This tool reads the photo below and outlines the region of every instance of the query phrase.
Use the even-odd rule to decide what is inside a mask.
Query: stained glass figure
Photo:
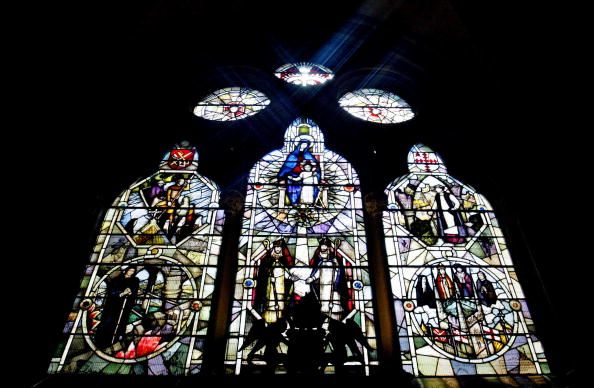
[[[289,83],[306,87],[306,86],[321,85],[334,78],[334,73],[328,68],[317,64],[306,62],[302,62],[298,63],[292,63],[281,66],[275,72],[275,76]]]
[[[253,115],[264,109],[269,105],[270,101],[262,92],[253,89],[237,87],[231,87],[218,90],[212,93],[199,102],[194,109],[194,114],[205,119],[216,121],[231,121],[243,119]]]
[[[540,340],[534,335],[534,325],[503,234],[492,208],[485,198],[474,189],[449,175],[441,157],[427,146],[419,144],[412,147],[408,155],[409,174],[395,180],[385,191],[388,197],[388,209],[382,214],[385,236],[403,368],[416,376],[442,376],[532,374],[550,373]]]
[[[224,213],[219,207],[220,190],[212,181],[197,173],[198,155],[197,149],[183,142],[166,154],[162,161],[158,172],[133,184],[115,199],[104,218],[88,265],[85,270],[78,294],[63,331],[64,338],[50,364],[49,373],[161,375],[186,375],[200,373],[215,281],[217,260],[220,249]]]
[[[228,373],[289,373],[322,374],[344,373],[371,374],[377,364],[376,339],[359,178],[351,165],[341,156],[326,148],[320,128],[311,119],[299,118],[290,125],[285,134],[284,147],[266,154],[252,169],[249,176],[242,232],[239,244],[238,268],[225,362]]]
[[[360,89],[344,94],[339,100],[339,105],[346,111],[354,116],[367,121],[384,124],[400,123],[412,119],[414,114],[409,104],[400,97],[393,93],[378,89]]]

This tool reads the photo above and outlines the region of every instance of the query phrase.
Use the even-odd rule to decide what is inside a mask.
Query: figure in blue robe
[[[303,167],[307,162],[314,167],[313,170],[317,177],[318,183],[321,178],[321,174],[318,162],[314,155],[309,151],[310,145],[310,140],[300,140],[296,147],[287,157],[280,169],[277,178],[281,184],[286,183],[288,204],[295,205],[300,204],[301,193],[303,188],[301,180]],[[317,198],[319,191],[319,187],[313,186],[313,198]]]

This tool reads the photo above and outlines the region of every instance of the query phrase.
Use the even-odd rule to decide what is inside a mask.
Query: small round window
[[[350,114],[361,119],[382,124],[387,124],[398,123],[410,120],[414,117],[414,113],[408,103],[394,93],[378,89],[359,89],[345,94],[339,100],[339,105]]]
[[[254,115],[268,106],[271,101],[261,92],[253,89],[237,87],[231,87],[218,90],[210,94],[200,101],[194,109],[194,114],[205,119],[216,121],[230,121],[243,119],[248,117]]]
[[[291,63],[282,66],[275,71],[275,76],[289,83],[302,86],[311,86],[320,85],[330,80],[334,77],[334,73],[329,69],[321,65],[305,62],[298,63]]]

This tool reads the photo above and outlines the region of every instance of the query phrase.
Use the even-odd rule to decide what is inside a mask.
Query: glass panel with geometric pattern
[[[334,78],[334,73],[328,68],[317,64],[306,62],[302,62],[298,63],[291,63],[282,66],[275,71],[275,76],[289,83],[302,86],[311,86],[320,85]]]
[[[194,114],[205,119],[216,121],[231,121],[243,119],[253,115],[264,109],[269,105],[270,101],[262,92],[253,89],[237,87],[231,87],[218,90],[205,97],[202,101],[200,101],[194,109]]]
[[[386,188],[388,208],[383,215],[383,224],[403,367],[407,372],[420,376],[496,375],[510,374],[535,374],[550,373],[541,342],[534,334],[534,325],[502,231],[491,206],[484,197],[471,187],[449,175],[441,157],[427,146],[419,144],[413,146],[408,156],[409,174],[396,180]]]
[[[312,120],[301,118],[294,121],[287,129],[283,148],[267,153],[252,169],[249,176],[242,231],[239,244],[238,268],[225,361],[227,373],[239,374],[260,373],[292,373],[315,374],[353,373],[363,375],[373,373],[377,364],[376,339],[360,186],[358,175],[346,159],[325,147],[323,133]]]
[[[339,105],[346,111],[354,116],[367,121],[384,124],[398,123],[410,120],[414,117],[414,113],[408,103],[398,96],[390,92],[378,89],[360,89],[345,94],[339,100]]]
[[[49,366],[49,373],[161,375],[186,375],[199,373],[201,368],[206,334],[209,320],[225,213],[218,208],[220,190],[212,181],[197,173],[198,151],[186,142],[166,153],[158,172],[133,184],[117,197],[105,215],[89,262],[84,273],[78,294],[63,331],[64,338]]]

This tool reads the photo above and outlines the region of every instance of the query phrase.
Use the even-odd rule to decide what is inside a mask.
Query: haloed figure
[[[315,204],[319,191],[317,185],[319,182],[316,170],[317,170],[316,166],[309,161],[305,161],[307,162],[302,163],[302,169],[298,176],[293,178],[294,181],[301,181],[302,186],[299,198],[299,204],[307,205],[311,205]]]
[[[139,286],[139,279],[135,277],[136,271],[136,267],[130,266],[108,283],[106,293],[104,305],[101,311],[100,322],[97,328],[95,336],[95,342],[99,348],[105,348],[112,345],[121,339],[125,334],[129,316],[135,301]]]
[[[254,308],[261,313],[264,320],[269,323],[275,322],[285,315],[286,304],[289,300],[291,295],[292,287],[289,270],[293,265],[293,259],[283,239],[274,242],[272,247],[261,260],[258,270],[256,294],[254,301]]]
[[[310,276],[306,279],[306,283],[310,284],[314,283],[315,293],[319,300],[321,307],[321,312],[335,319],[341,319],[344,311],[350,308],[348,301],[348,291],[346,285],[346,273],[345,268],[341,265],[340,258],[333,252],[331,243],[328,238],[323,238],[320,242],[319,246],[309,264],[313,267]]]
[[[317,184],[321,178],[321,174],[318,167],[318,161],[309,150],[310,144],[310,140],[300,140],[294,150],[289,154],[278,172],[277,177],[280,184],[287,184],[286,203],[291,205],[308,204],[313,204],[316,198],[318,190]],[[310,187],[306,191],[305,197],[301,192],[306,187]]]

